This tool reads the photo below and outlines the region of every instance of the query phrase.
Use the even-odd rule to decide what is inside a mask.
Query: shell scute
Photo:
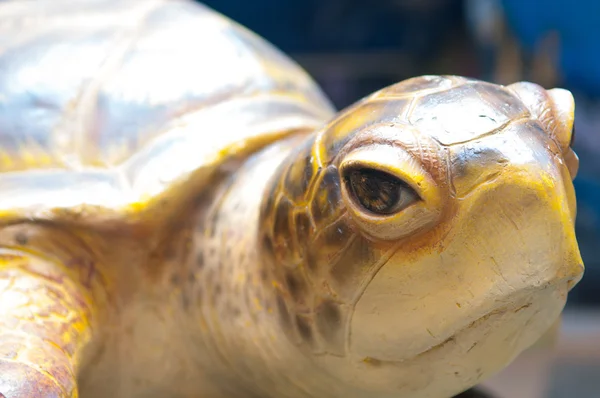
[[[67,0],[57,0],[34,8],[19,2],[5,2],[0,8],[0,187],[11,202],[0,201],[0,212],[5,218],[39,217],[46,218],[60,210],[63,215],[76,206],[92,205],[104,209],[88,222],[135,219],[142,210],[155,209],[157,218],[166,199],[175,207],[189,193],[201,190],[219,166],[233,159],[239,159],[297,130],[312,130],[324,124],[335,112],[330,102],[306,72],[266,41],[229,19],[198,3],[161,0],[142,2],[116,2],[108,0],[74,4]],[[82,170],[91,170],[105,174],[108,185],[118,187],[110,203],[101,201],[101,192],[91,191]],[[45,186],[35,186],[32,171],[47,170]],[[69,192],[58,189],[69,182]],[[10,181],[4,179],[8,172],[13,174]]]

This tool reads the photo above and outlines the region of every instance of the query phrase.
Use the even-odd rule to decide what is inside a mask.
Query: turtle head
[[[278,228],[276,219],[270,231],[274,244],[270,249],[284,257],[274,262],[283,285],[280,310],[292,334],[316,354],[315,359],[355,388],[388,393],[411,392],[411,397],[453,395],[503,367],[543,335],[558,318],[569,291],[582,276],[583,266],[574,232],[575,200],[572,182],[578,161],[571,149],[573,118],[573,97],[565,90],[548,90],[525,82],[506,87],[455,77],[421,77],[384,89],[345,111],[313,139],[297,149],[280,180],[281,192],[291,192],[270,205],[287,215],[285,227]]]

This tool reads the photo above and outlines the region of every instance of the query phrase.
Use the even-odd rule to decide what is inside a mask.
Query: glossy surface
[[[271,240],[264,249],[273,253],[273,271],[288,290],[280,295],[283,302],[282,323],[289,326],[289,336],[297,335],[319,364],[358,390],[372,388],[383,396],[444,397],[476,383],[501,368],[550,328],[564,305],[567,291],[579,280],[583,268],[573,230],[575,200],[571,179],[577,171],[577,160],[569,146],[573,120],[573,101],[567,91],[547,90],[523,82],[506,87],[454,77],[425,77],[413,79],[380,91],[342,113],[322,131],[296,150],[289,165],[280,167],[279,186],[265,206],[265,233]],[[421,200],[393,214],[375,215],[353,198],[354,192],[340,177],[358,166],[387,172],[413,188]]]
[[[573,230],[575,199],[571,180],[577,171],[577,159],[570,147],[574,105],[569,92],[520,83],[507,88],[457,77],[421,76],[381,90],[336,115],[320,91],[297,66],[255,36],[205,8],[185,2],[96,0],[76,5],[66,1],[0,2],[0,122],[2,227],[0,237],[0,392],[7,397],[261,397],[307,397],[446,398],[474,385],[503,366],[540,337],[559,316],[568,292],[584,271]],[[383,171],[385,182],[371,179]],[[356,170],[370,170],[352,179]]]
[[[3,2],[0,9],[0,165],[1,214],[12,217],[48,216],[47,212],[57,208],[104,214],[103,218],[116,218],[115,211],[134,213],[178,182],[187,181],[190,173],[222,163],[229,157],[250,152],[290,130],[316,127],[333,114],[329,103],[301,69],[253,34],[201,6],[185,1],[128,1],[94,0],[76,7],[69,1]]]

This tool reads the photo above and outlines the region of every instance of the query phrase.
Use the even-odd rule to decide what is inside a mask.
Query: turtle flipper
[[[73,398],[78,396],[75,371],[80,360],[82,348],[90,341],[91,335],[92,304],[91,297],[82,285],[69,276],[68,268],[27,252],[8,249],[0,249],[0,397],[13,398],[35,398],[40,397]]]

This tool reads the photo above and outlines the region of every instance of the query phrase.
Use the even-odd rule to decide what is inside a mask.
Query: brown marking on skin
[[[73,257],[64,264],[69,268],[79,270],[81,274],[80,279],[83,285],[87,288],[91,288],[92,283],[96,274],[96,268],[92,260],[81,257]]]
[[[264,201],[261,211],[263,218],[267,216],[274,208],[276,199],[278,198],[279,184],[275,183],[272,183],[269,188],[269,190]],[[282,166],[280,166],[278,171],[275,173],[277,177],[276,181],[280,181],[282,172],[281,171]]]
[[[321,229],[321,233],[317,235],[313,241],[307,246],[304,263],[311,274],[317,274],[322,270],[327,270],[338,262],[338,258],[343,255],[347,249],[352,249],[352,243],[354,239],[353,232],[347,225],[344,220],[341,219],[326,227]],[[351,264],[355,264],[357,256],[351,260]]]
[[[15,239],[16,243],[22,246],[23,246],[27,245],[28,241],[28,237],[26,233],[22,231],[18,231],[15,235]]]
[[[309,241],[311,233],[311,222],[308,215],[305,211],[301,211],[294,214],[294,229],[296,233],[294,235],[296,243],[295,246],[300,250],[304,250]]]
[[[285,281],[289,292],[294,301],[298,302],[297,303],[303,299],[308,287],[306,282],[303,277],[299,274],[297,269],[287,271],[285,277]]]
[[[319,268],[319,263],[320,257],[318,251],[314,251],[310,250],[306,253],[305,265],[306,263],[306,268],[312,273],[316,273]]]
[[[268,282],[269,276],[267,269],[264,267],[262,267],[259,272],[259,275],[261,282],[266,283]]]
[[[284,329],[285,330],[287,330],[291,328],[291,318],[286,304],[284,300],[281,296],[282,295],[277,295],[276,300],[277,311],[278,311],[280,322]]]
[[[345,344],[344,325],[342,321],[342,313],[339,305],[331,300],[324,300],[317,308],[315,314],[315,323],[318,331],[328,345],[327,350],[336,355],[345,355]]]
[[[193,271],[188,271],[187,277],[187,281],[189,284],[193,284],[196,280],[196,273]]]
[[[330,166],[322,172],[322,179],[315,192],[311,205],[311,214],[317,225],[319,225],[325,222],[342,209],[341,194],[341,186],[338,169],[334,166]]]
[[[73,264],[74,267],[78,267],[84,273],[81,277],[81,281],[83,285],[87,288],[91,288],[92,283],[95,278],[97,274],[97,268],[93,260],[86,258],[80,258],[82,257],[76,259],[76,260]]]
[[[219,299],[221,295],[222,291],[222,287],[220,283],[216,282],[213,288],[213,292],[212,297],[213,303],[216,303]]]
[[[314,340],[313,332],[309,322],[305,317],[300,316],[296,316],[296,323],[299,334],[303,341],[311,346],[313,344]]]
[[[200,250],[197,254],[196,259],[196,266],[201,270],[204,266],[204,253],[201,251]]]
[[[188,310],[190,306],[190,300],[188,295],[186,291],[180,293],[181,304],[183,309],[186,310]]]
[[[348,246],[343,248],[339,256],[333,259],[330,263],[330,269],[331,283],[334,290],[342,297],[347,298],[353,296],[361,278],[363,278],[370,267],[377,263],[378,251],[374,250],[369,241],[364,236],[357,235],[350,241]],[[355,259],[361,259],[358,263]]]
[[[217,212],[213,212],[205,221],[206,221],[205,228],[206,226],[206,232],[210,238],[215,238],[217,234],[219,228],[218,227],[218,214]]]
[[[211,259],[215,259],[215,258],[217,255],[217,248],[214,246],[210,246],[208,249],[208,255]]]
[[[265,233],[262,237],[262,247],[268,256],[272,256],[273,254],[273,243],[271,238]]]
[[[199,306],[202,303],[203,299],[203,291],[202,287],[198,285],[197,287],[196,285],[196,293],[195,291],[196,301]]]
[[[313,176],[313,166],[311,162],[312,156],[312,145],[314,141],[314,136],[311,136],[308,141],[298,148],[298,150],[293,154],[294,160],[290,167],[287,169],[283,184],[284,189],[287,195],[296,203],[303,201],[307,193],[307,190]]]
[[[336,303],[330,300],[325,300],[321,305],[318,312],[317,317],[320,323],[328,329],[333,329],[341,327],[341,315],[339,307]]]
[[[269,299],[264,292],[261,295],[260,299],[260,303],[263,309],[268,310],[268,309],[270,306],[270,301]]]
[[[237,318],[241,315],[241,311],[239,307],[231,303],[230,302],[229,311],[230,313],[233,318]]]
[[[285,248],[287,247],[287,241],[289,238],[291,231],[290,215],[293,207],[287,198],[282,197],[277,203],[275,210],[273,226],[273,234],[275,238],[278,249]]]
[[[177,251],[176,248],[172,247],[172,245],[168,245],[163,254],[163,261],[171,261],[175,259],[177,255]]]

